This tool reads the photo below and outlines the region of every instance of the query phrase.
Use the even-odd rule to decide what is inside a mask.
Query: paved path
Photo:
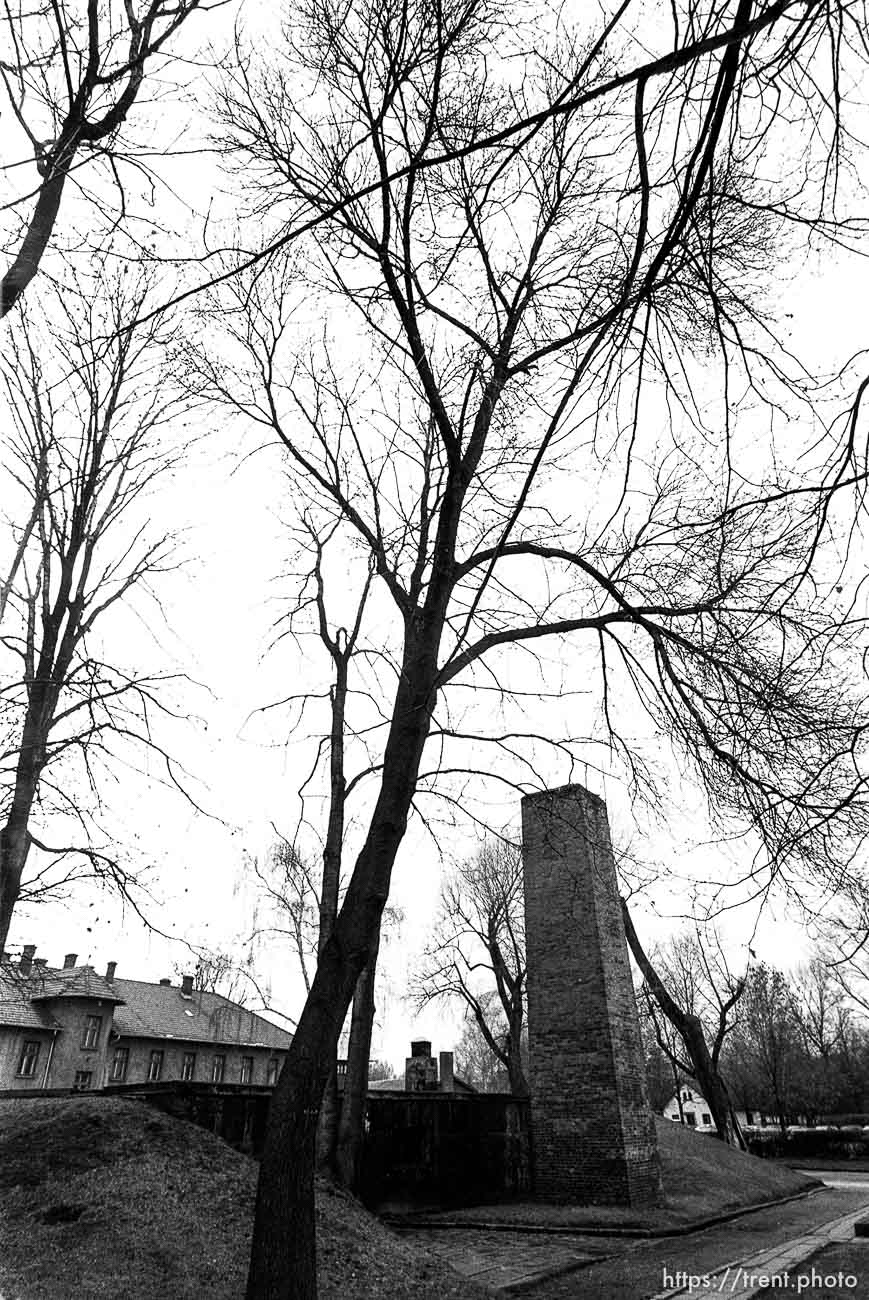
[[[851,1242],[854,1238],[854,1222],[866,1215],[866,1205],[822,1224],[808,1232],[743,1258],[735,1260],[712,1274],[694,1275],[685,1283],[677,1280],[675,1285],[657,1293],[653,1300],[667,1300],[671,1297],[696,1294],[702,1292],[728,1296],[735,1300],[747,1300],[763,1291],[771,1289],[789,1290],[801,1294],[810,1294],[812,1269],[804,1267],[810,1259],[826,1247],[836,1243]],[[869,1258],[869,1244],[862,1241],[855,1247],[861,1258],[865,1254],[864,1267]],[[844,1298],[848,1289],[843,1282],[842,1293]]]
[[[496,1290],[510,1290],[524,1288],[563,1272],[570,1271],[609,1257],[617,1250],[625,1248],[624,1243],[614,1245],[613,1239],[590,1238],[570,1235],[472,1229],[420,1229],[408,1234],[414,1242],[440,1256],[461,1274]]]
[[[619,1300],[661,1299],[686,1295],[723,1295],[742,1300],[767,1289],[767,1280],[793,1272],[792,1294],[797,1295],[797,1265],[831,1244],[849,1242],[848,1250],[858,1251],[861,1276],[869,1278],[869,1243],[853,1242],[853,1221],[867,1214],[869,1187],[849,1184],[847,1190],[832,1187],[812,1197],[748,1215],[730,1223],[682,1237],[648,1240],[513,1231],[420,1228],[403,1234],[440,1256],[460,1273],[499,1292],[521,1292],[536,1300],[574,1300],[587,1296]],[[807,1299],[830,1294],[804,1288],[800,1294]],[[843,1287],[837,1300],[856,1300],[855,1293]]]

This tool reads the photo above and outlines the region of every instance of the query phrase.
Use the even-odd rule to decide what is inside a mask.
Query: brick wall
[[[641,1040],[621,914],[605,803],[578,785],[524,797],[522,802],[528,980],[528,1011],[533,1169],[536,1195],[545,1200],[651,1206],[661,1201],[661,1181],[654,1122],[647,1100]]]

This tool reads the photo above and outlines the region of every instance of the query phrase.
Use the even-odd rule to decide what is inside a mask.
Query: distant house
[[[715,1129],[709,1105],[703,1096],[690,1084],[683,1084],[666,1105],[663,1112],[665,1118],[682,1123],[689,1127],[704,1130]],[[759,1122],[763,1122],[757,1112],[738,1110],[733,1112],[740,1127],[750,1126]]]
[[[19,962],[0,962],[0,1090],[61,1088],[98,1089],[111,1084],[159,1082],[173,1080],[221,1083],[274,1085],[292,1035],[219,994],[194,990],[192,976],[184,977],[180,986],[165,978],[157,983],[116,978],[116,962],[110,962],[103,976],[87,965],[79,966],[74,952],[67,955],[62,968],[50,968],[45,959],[35,958],[35,945],[27,945]]]

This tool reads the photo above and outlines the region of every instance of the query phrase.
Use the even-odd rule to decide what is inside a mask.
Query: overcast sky
[[[250,938],[255,896],[249,860],[266,858],[279,834],[293,838],[301,815],[298,793],[312,765],[312,744],[289,708],[260,712],[306,680],[310,648],[287,639],[269,647],[287,588],[282,579],[291,554],[285,525],[295,509],[282,481],[280,455],[254,430],[225,427],[206,414],[196,416],[199,439],[186,464],[152,500],[154,526],[184,530],[185,566],[161,590],[166,625],[155,626],[154,663],[190,675],[181,697],[193,720],[175,736],[196,808],[177,792],[123,771],[105,794],[104,826],[152,867],[152,899],[142,902],[148,917],[164,934],[147,928],[112,896],[82,886],[73,899],[18,911],[13,924],[11,946],[37,941],[39,953],[58,963],[69,950],[100,968],[113,959],[124,977],[156,980],[193,961],[187,944],[225,950]],[[412,1036],[431,1037],[436,1051],[453,1047],[458,1028],[455,1013],[415,1018],[401,995],[436,910],[442,869],[476,844],[473,825],[441,831],[440,855],[420,823],[413,824],[399,855],[391,900],[404,917],[382,953],[383,991],[372,1053],[400,1065]],[[711,845],[699,794],[685,785],[657,820],[647,809],[636,809],[596,749],[587,783],[607,798],[617,842],[639,857],[663,865],[667,877],[652,896],[656,910],[641,906],[636,923],[646,937],[664,937],[690,908],[690,879],[750,859],[754,844]],[[792,315],[793,343],[826,371],[842,366],[865,340],[865,308],[869,279],[860,260],[841,254],[787,268],[781,282],[781,307]],[[176,194],[161,190],[159,219],[173,226],[175,245],[201,238],[205,213],[226,212],[227,200],[213,159],[202,157],[165,166]],[[806,954],[804,935],[796,919],[777,901],[760,920],[753,906],[723,919],[737,965],[750,941],[758,956],[784,966]],[[275,1008],[292,1017],[301,1007],[302,989],[292,953],[273,941],[256,948],[255,965]],[[143,630],[131,622],[114,648],[119,657],[142,654]],[[174,103],[170,109],[200,142],[205,125],[200,111]],[[226,40],[237,6],[207,18],[216,47]],[[518,824],[518,798],[504,795],[502,807],[491,811],[493,824]],[[562,681],[583,675],[582,661],[561,666]],[[246,6],[251,31],[263,20],[260,7]],[[193,68],[189,85],[195,91],[204,83]],[[358,344],[348,328],[347,353]]]

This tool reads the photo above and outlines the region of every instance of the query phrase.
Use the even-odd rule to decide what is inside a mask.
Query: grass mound
[[[100,1300],[150,1300],[157,1295],[179,1300],[237,1300],[244,1294],[257,1166],[210,1133],[165,1116],[134,1100],[82,1096],[69,1099],[12,1099],[0,1102],[0,1283],[5,1300]],[[318,1195],[320,1300],[471,1300],[489,1294],[460,1277],[432,1255],[398,1239],[349,1196],[323,1187]]]
[[[681,1214],[712,1215],[795,1194],[807,1188],[812,1180],[789,1168],[739,1151],[706,1134],[698,1134],[672,1121],[657,1119],[657,1130],[667,1204]]]
[[[698,1134],[674,1122],[656,1117],[665,1201],[663,1208],[651,1211],[603,1206],[545,1205],[538,1203],[517,1203],[474,1207],[423,1216],[429,1221],[482,1222],[526,1226],[630,1228],[646,1227],[664,1230],[800,1193],[812,1186],[813,1180],[804,1174],[728,1147],[710,1135]]]

